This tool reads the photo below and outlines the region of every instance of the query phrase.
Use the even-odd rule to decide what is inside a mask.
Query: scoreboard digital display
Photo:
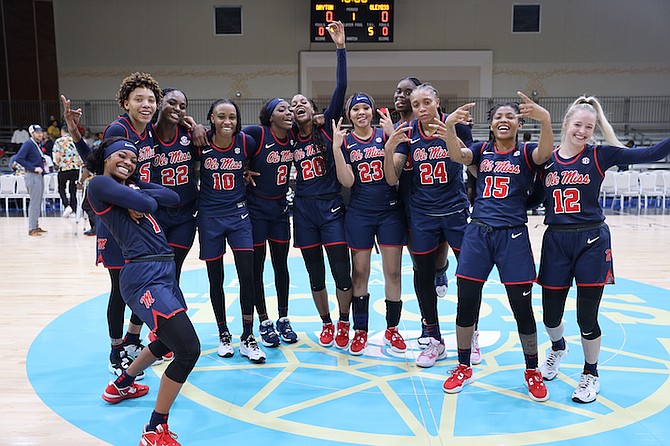
[[[311,42],[326,42],[331,41],[326,28],[331,21],[341,21],[345,26],[346,42],[393,42],[393,25],[394,5],[393,0],[345,0],[321,1],[311,0]]]

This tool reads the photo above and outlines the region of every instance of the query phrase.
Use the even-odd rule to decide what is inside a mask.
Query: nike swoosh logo
[[[242,215],[241,214],[241,219],[245,219],[250,215],[247,213]]]
[[[211,149],[203,150],[202,153],[205,154],[206,154],[214,150],[210,148]]]
[[[485,155],[489,155],[494,153],[491,151],[485,151],[481,154]]]
[[[272,143],[268,144],[265,144],[265,148],[269,148],[273,147],[276,143]]]
[[[528,291],[524,291],[522,294],[524,295],[522,296],[527,296],[531,294],[531,291],[529,290]]]
[[[352,143],[354,144],[347,145],[347,149],[349,149],[357,145],[357,143]]]
[[[600,238],[599,236],[597,237],[596,237],[592,239],[591,238],[587,239],[587,244],[592,244]]]
[[[544,167],[545,170],[547,170],[553,166],[554,165],[553,161],[552,163],[546,164]]]
[[[522,233],[518,233],[516,234],[512,234],[511,237],[513,239],[515,239],[522,235]]]
[[[420,141],[420,138],[418,138],[414,140],[410,140],[410,143],[413,144],[414,144]]]
[[[342,207],[337,207],[335,208],[331,208],[330,211],[332,213],[334,213],[340,210],[341,208]]]

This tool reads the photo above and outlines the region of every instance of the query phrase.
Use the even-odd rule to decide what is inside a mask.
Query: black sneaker
[[[121,350],[118,357],[110,356],[110,362],[108,366],[109,371],[116,376],[119,376],[132,364],[133,360],[128,354],[125,350]],[[134,378],[137,380],[141,380],[144,376],[144,371],[142,371]]]

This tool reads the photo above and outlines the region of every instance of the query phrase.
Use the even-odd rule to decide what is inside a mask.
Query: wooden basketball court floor
[[[657,210],[608,215],[612,234],[617,284],[606,288],[600,319],[604,334],[601,373],[602,390],[597,405],[576,405],[569,398],[583,360],[574,319],[574,301],[566,312],[566,334],[572,350],[562,378],[548,384],[552,396],[546,404],[533,403],[523,394],[520,366],[522,360],[509,314],[504,311],[504,289],[498,284],[486,289],[480,329],[485,340],[483,365],[476,370],[478,381],[457,396],[443,394],[440,387],[447,371],[455,365],[454,339],[455,285],[450,285],[448,299],[440,301],[441,324],[450,350],[448,359],[427,370],[417,370],[412,358],[393,357],[372,342],[360,363],[344,352],[319,347],[315,342],[319,327],[299,253],[291,252],[292,296],[290,314],[302,343],[269,351],[266,366],[251,365],[237,355],[228,363],[215,356],[216,337],[206,292],[204,265],[198,258],[197,241],[184,266],[189,314],[198,328],[203,350],[201,360],[171,413],[171,428],[180,435],[181,444],[289,444],[304,445],[359,444],[449,445],[456,444],[629,444],[670,445],[670,217]],[[62,445],[137,444],[142,424],[148,419],[156,394],[112,406],[105,405],[99,396],[110,377],[106,369],[107,341],[104,315],[109,282],[107,271],[93,266],[95,238],[82,235],[84,224],[56,216],[40,218],[40,226],[50,231],[42,237],[27,237],[27,217],[0,215],[0,328],[0,372],[2,377],[0,445]],[[411,288],[411,267],[406,256],[403,274],[403,327],[407,339],[418,334],[418,312]],[[233,327],[240,325],[233,270],[227,267],[226,291]],[[373,328],[383,329],[383,297],[371,283]],[[529,225],[537,263],[543,227],[541,217],[531,215]],[[533,289],[542,361],[549,342],[541,323],[539,290]],[[144,382],[156,389],[161,367],[154,367]],[[276,317],[272,287],[267,287],[269,314]],[[382,276],[373,268],[373,281]],[[332,376],[345,369],[345,378]],[[452,281],[455,261],[448,270]],[[231,387],[238,387],[234,395],[227,393]]]

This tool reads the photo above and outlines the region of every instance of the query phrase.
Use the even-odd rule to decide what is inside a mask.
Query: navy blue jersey
[[[186,127],[178,124],[175,136],[171,141],[162,141],[156,134],[154,139],[157,143],[156,154],[153,159],[151,178],[153,182],[169,188],[178,193],[180,197],[180,206],[189,203],[196,199],[198,194],[197,185],[194,169],[194,164],[197,157],[197,148],[192,142],[190,133]]]
[[[346,135],[344,145],[342,149],[345,160],[352,168],[354,176],[354,183],[351,188],[351,197],[349,206],[361,210],[377,210],[382,211],[396,208],[399,204],[399,196],[396,187],[388,185],[385,179],[383,170],[384,146],[387,139],[382,128],[376,128],[368,140],[362,140],[352,133]]]
[[[527,222],[527,212],[526,203],[538,166],[532,161],[532,152],[537,147],[537,143],[528,143],[521,146],[517,144],[514,149],[506,153],[501,153],[495,143],[474,143],[470,148],[473,154],[472,165],[478,166],[478,175],[476,181],[476,196],[473,209],[472,218],[477,219],[495,228],[502,228],[522,225]]]
[[[324,112],[325,124],[322,128],[315,128],[311,134],[302,138],[296,130],[296,143],[294,149],[294,161],[297,172],[296,183],[296,195],[305,197],[336,194],[341,192],[341,185],[337,179],[334,159],[332,155],[332,130],[331,121],[340,117],[344,106],[347,84],[346,49],[337,49],[336,85],[328,107]],[[313,133],[318,132],[325,146],[321,149],[327,153],[323,154],[313,143]]]
[[[430,136],[425,135],[418,120],[413,120],[408,135],[410,141],[398,144],[396,152],[407,156],[412,166],[412,185],[410,197],[410,212],[428,215],[443,215],[458,212],[469,207],[463,180],[463,165],[450,161],[444,140]]]
[[[132,125],[130,118],[127,114],[123,114],[105,128],[103,140],[115,136],[123,137],[132,141],[138,150],[138,159],[137,170],[142,181],[149,182],[154,181],[151,174],[152,162],[156,152],[157,143],[154,138],[153,125],[149,123],[142,133],[138,133]]]
[[[140,181],[125,186],[110,177],[102,175],[98,175],[90,180],[88,188],[88,199],[92,208],[98,216],[100,221],[106,226],[121,249],[126,260],[136,259],[140,257],[154,255],[158,256],[173,254],[173,249],[168,245],[166,237],[160,226],[152,214],[159,205],[166,206],[174,206],[180,201],[177,193],[161,186]],[[144,213],[145,217],[139,219],[139,224],[132,220],[127,210],[130,209]]]
[[[255,141],[249,136],[240,131],[234,138],[230,146],[226,148],[217,147],[213,142],[210,134],[208,145],[200,148],[199,158],[201,163],[200,172],[200,190],[199,215],[210,217],[224,216],[245,206],[245,185],[243,176],[246,162],[250,156],[249,151],[255,145]]]
[[[577,155],[570,159],[564,159],[558,153],[558,149],[554,150],[550,159],[545,163],[540,175],[544,185],[547,199],[545,219],[545,224],[557,225],[590,223],[604,221],[605,217],[599,202],[600,187],[607,169],[616,165],[652,162],[670,155],[670,137],[649,148],[628,148],[624,147],[585,145],[583,150]]]
[[[293,131],[289,130],[287,137],[282,140],[276,137],[270,127],[260,126],[247,126],[242,131],[251,136],[258,145],[249,150],[252,154],[249,166],[250,170],[261,174],[254,177],[255,187],[249,186],[246,191],[262,198],[277,199],[285,198],[288,189],[290,169],[293,162],[293,156],[292,147],[294,143]]]
[[[325,153],[321,152],[312,142],[312,135],[304,139],[298,135],[293,154],[296,171],[296,195],[304,197],[311,197],[341,193],[341,185],[337,179],[334,158],[332,152],[332,135],[326,132],[325,128],[318,128],[313,131],[320,133],[323,139]]]

